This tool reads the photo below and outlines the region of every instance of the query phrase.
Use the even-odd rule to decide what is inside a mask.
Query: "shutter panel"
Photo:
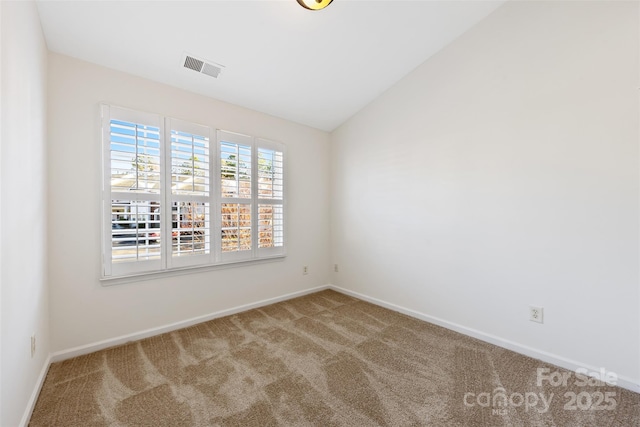
[[[172,194],[177,195],[182,194],[196,196],[209,196],[210,182],[210,148],[208,132],[208,128],[201,129],[200,133],[206,133],[207,136],[185,132],[173,129],[180,123],[174,119],[171,119],[172,129],[170,130],[171,136],[171,171],[172,183],[171,181]]]
[[[132,192],[160,194],[160,185],[161,181],[160,172],[160,131],[158,127],[145,124],[111,119],[110,124],[110,149],[111,191]]]
[[[103,144],[105,163],[104,187],[103,191],[105,203],[104,221],[105,231],[103,241],[105,257],[105,275],[125,275],[162,269],[162,229],[161,225],[162,213],[161,193],[162,189],[161,169],[162,157],[162,136],[160,130],[160,118],[155,115],[140,113],[120,108],[103,106]]]
[[[221,203],[221,249],[223,253],[247,251],[251,251],[252,247],[252,237],[251,204],[247,203]]]
[[[167,133],[170,137],[170,147],[167,164],[171,164],[170,185],[171,189],[168,202],[171,208],[171,243],[168,267],[181,267],[213,263],[214,258],[211,241],[213,223],[211,214],[212,198],[211,186],[212,172],[210,134],[209,128],[175,119],[167,119]]]
[[[284,254],[284,212],[285,200],[284,177],[284,145],[263,139],[257,139],[258,193],[258,257],[278,256]]]
[[[160,203],[156,201],[136,200],[112,200],[111,207],[111,258],[113,263],[133,262],[153,260],[160,260],[161,256],[160,243],[161,239],[160,226]]]
[[[284,158],[283,152],[258,146],[258,178],[259,176],[258,187],[259,191],[258,196],[261,199],[283,200]]]
[[[284,221],[283,204],[258,204],[258,211],[259,233],[259,249],[267,248],[284,247]]]
[[[225,262],[250,259],[254,257],[254,217],[252,200],[253,196],[253,138],[248,136],[224,131],[218,131],[218,149],[219,175],[220,183],[218,191],[219,195],[218,212],[220,216],[220,261]]]
[[[225,141],[220,142],[221,186],[221,194],[223,198],[233,198],[250,199],[252,195],[251,180],[252,149],[251,145],[243,145],[236,143]]]

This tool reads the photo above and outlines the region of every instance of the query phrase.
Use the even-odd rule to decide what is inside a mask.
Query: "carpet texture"
[[[51,365],[29,425],[77,427],[102,426],[325,426],[640,426],[640,395],[601,383],[586,384],[577,374],[332,291],[321,292],[256,309]]]

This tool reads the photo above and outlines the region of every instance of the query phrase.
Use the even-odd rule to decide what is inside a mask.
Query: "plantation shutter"
[[[103,182],[103,204],[104,228],[103,237],[104,275],[126,275],[162,269],[161,243],[163,238],[162,221],[162,181],[161,177],[163,141],[159,116],[110,106],[102,106],[103,126],[103,156],[105,160]]]
[[[257,164],[258,188],[257,195],[258,217],[258,257],[284,255],[284,207],[285,203],[284,190],[284,145],[263,139],[257,139]]]
[[[218,202],[217,211],[220,217],[220,258],[222,262],[250,259],[254,256],[255,235],[254,230],[255,213],[253,211],[255,206],[252,202],[254,190],[253,185],[253,138],[248,136],[224,131],[218,131],[218,158],[219,171]]]
[[[212,217],[213,185],[212,160],[209,128],[175,119],[167,119],[166,134],[170,137],[167,164],[169,169],[165,175],[166,187],[170,189],[167,202],[171,209],[171,215],[167,219],[167,227],[171,234],[171,243],[167,256],[169,268],[213,263],[214,253],[212,242]]]
[[[216,140],[212,141],[212,128],[177,119],[102,104],[103,179],[102,183],[103,223],[102,237],[103,257],[101,280],[198,267],[206,267],[285,255],[285,147],[280,143],[226,131],[217,131]]]

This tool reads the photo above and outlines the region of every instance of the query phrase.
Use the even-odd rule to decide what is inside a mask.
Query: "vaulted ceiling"
[[[71,1],[39,0],[38,7],[46,40],[50,50],[310,126],[327,131],[334,129],[407,74],[501,5],[505,1],[427,1],[398,1],[336,0],[323,11],[309,11],[299,6],[295,0],[227,1]],[[223,65],[223,70],[217,79],[183,67],[185,53]]]

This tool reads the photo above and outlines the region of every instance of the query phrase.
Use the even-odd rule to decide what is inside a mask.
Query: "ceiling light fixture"
[[[323,9],[329,5],[332,1],[333,0],[297,0],[298,3],[303,7],[310,10],[319,10]]]

